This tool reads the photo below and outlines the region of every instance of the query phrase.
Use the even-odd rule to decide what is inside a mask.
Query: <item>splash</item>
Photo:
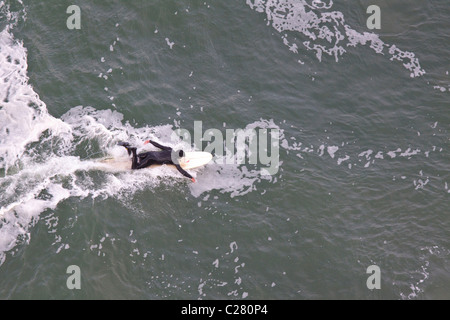
[[[128,141],[132,144],[139,146],[146,140],[150,138],[172,147],[189,150],[193,147],[181,141],[168,141],[167,137],[173,137],[172,125],[148,126],[137,128],[125,121],[122,113],[112,110],[98,110],[89,106],[77,106],[70,109],[60,118],[53,117],[48,111],[47,107],[29,83],[27,53],[22,41],[15,39],[13,31],[18,24],[26,19],[26,11],[24,6],[14,11],[5,2],[0,1],[0,19],[8,23],[0,33],[0,131],[0,266],[5,261],[7,254],[20,244],[27,244],[30,240],[30,230],[39,219],[42,213],[55,210],[62,201],[71,198],[89,198],[102,200],[112,198],[127,203],[132,200],[136,191],[151,190],[161,184],[169,185],[174,188],[190,188],[192,196],[197,197],[206,192],[217,190],[233,197],[243,195],[255,189],[254,184],[261,181],[259,170],[251,170],[239,165],[231,166],[213,165],[214,169],[209,169],[202,173],[200,169],[190,172],[197,180],[196,186],[191,186],[174,170],[164,167],[148,170],[114,172],[105,168],[98,160],[106,156],[121,158],[127,156],[126,151],[117,145],[117,141]],[[214,181],[207,180],[213,175]]]
[[[124,203],[129,203],[137,191],[152,190],[160,184],[168,185],[174,188],[186,187],[186,180],[174,170],[164,166],[150,170],[124,171],[114,172],[98,161],[105,156],[123,158],[127,156],[125,150],[117,145],[117,141],[124,140],[140,146],[145,139],[150,138],[175,148],[190,149],[182,140],[173,142],[163,140],[173,136],[173,127],[169,125],[135,128],[129,123],[123,121],[123,115],[117,111],[105,110],[79,106],[71,109],[59,119],[54,118],[46,112],[44,103],[41,110],[46,120],[35,117],[27,126],[31,132],[36,125],[40,128],[32,136],[23,128],[17,131],[26,133],[20,139],[26,139],[20,150],[12,147],[14,143],[9,135],[12,130],[3,130],[0,136],[5,143],[5,156],[1,162],[2,167],[9,164],[0,180],[0,256],[4,261],[5,253],[14,248],[17,244],[30,241],[30,229],[38,220],[41,213],[49,210],[53,210],[66,199],[75,197],[81,199],[88,197],[102,200],[113,198]],[[254,185],[263,180],[260,170],[250,170],[241,165],[229,165],[213,164],[204,169],[191,170],[191,174],[197,179],[197,183],[188,185],[193,196],[198,197],[204,193],[217,190],[232,197],[245,195],[255,189]],[[3,113],[9,116],[7,108]]]
[[[138,146],[150,138],[172,147],[190,150],[191,146],[182,141],[167,141],[167,137],[174,137],[172,125],[148,126],[137,128],[125,121],[122,113],[112,110],[98,110],[93,107],[75,106],[58,119],[49,113],[46,105],[32,87],[27,74],[27,51],[22,42],[15,39],[11,30],[14,24],[12,23],[0,33],[0,80],[3,84],[0,88],[0,265],[5,261],[7,253],[13,250],[18,244],[29,243],[31,230],[43,212],[55,210],[62,201],[71,198],[114,199],[127,203],[132,200],[136,191],[151,190],[163,183],[174,188],[186,187],[186,180],[175,171],[165,167],[148,170],[117,172],[107,170],[98,160],[106,156],[121,158],[126,157],[126,151],[117,145],[117,141],[127,141]],[[260,170],[249,170],[244,166],[214,164],[204,172],[195,169],[191,172],[197,179],[197,184],[189,186],[192,196],[198,197],[205,192],[217,190],[232,197],[245,195],[255,189],[254,185],[262,180]],[[273,126],[266,119],[248,125],[252,127],[259,126],[268,127]]]
[[[404,286],[407,284],[394,283],[394,284],[402,287],[402,291],[400,291],[400,296],[402,300],[408,300],[417,299],[421,297],[424,293],[429,281],[430,277],[430,269],[432,269],[436,263],[436,261],[441,261],[444,265],[448,264],[448,259],[450,254],[450,250],[446,248],[441,246],[435,245],[431,246],[420,247],[420,252],[419,259],[420,267],[412,272],[409,276],[409,282],[409,287],[405,290]]]
[[[421,66],[414,53],[401,50],[395,45],[390,45],[382,41],[377,34],[370,32],[360,33],[347,24],[342,12],[332,10],[333,0],[326,1],[316,0],[311,1],[301,0],[246,0],[247,5],[252,9],[266,15],[267,23],[280,33],[284,44],[294,53],[298,53],[299,46],[287,33],[294,32],[294,37],[301,33],[302,45],[306,50],[315,52],[316,57],[320,62],[325,54],[334,58],[336,62],[346,53],[349,47],[363,46],[367,45],[377,53],[388,56],[391,61],[399,61],[410,73],[410,77],[419,77],[425,74],[425,70]]]

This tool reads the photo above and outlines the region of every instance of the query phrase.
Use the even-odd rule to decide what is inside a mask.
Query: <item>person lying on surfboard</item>
[[[148,167],[155,164],[170,164],[175,166],[181,174],[188,178],[193,182],[197,182],[189,173],[182,169],[178,161],[180,159],[185,156],[184,150],[175,151],[170,147],[164,146],[150,140],[148,140],[143,143],[146,144],[150,143],[163,151],[151,151],[143,153],[137,154],[136,152],[137,148],[132,146],[126,142],[120,142],[117,144],[124,147],[127,149],[128,155],[132,155],[132,169],[140,169]]]

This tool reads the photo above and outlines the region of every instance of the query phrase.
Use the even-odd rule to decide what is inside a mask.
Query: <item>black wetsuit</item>
[[[164,164],[170,164],[175,166],[181,174],[188,178],[193,179],[193,178],[189,173],[182,169],[180,165],[172,161],[173,149],[170,147],[164,146],[152,141],[147,141],[156,147],[163,151],[151,151],[143,153],[137,154],[135,147],[131,147],[128,143],[119,143],[119,145],[124,146],[127,150],[129,154],[132,153],[132,169],[140,169],[148,167],[155,164],[163,165]],[[184,156],[184,152],[181,150],[173,154],[180,158]]]

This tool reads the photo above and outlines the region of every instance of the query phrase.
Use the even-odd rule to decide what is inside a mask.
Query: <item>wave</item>
[[[30,242],[30,229],[39,219],[40,214],[47,210],[54,210],[64,200],[74,197],[80,198],[105,199],[112,197],[120,201],[128,202],[136,191],[151,189],[163,183],[177,188],[187,186],[194,197],[198,197],[204,193],[214,190],[229,194],[233,197],[243,195],[255,189],[254,184],[271,178],[262,178],[259,170],[252,170],[243,165],[221,164],[220,159],[204,170],[195,170],[191,172],[197,179],[197,184],[191,184],[176,172],[166,167],[160,167],[155,169],[121,172],[112,172],[105,169],[98,160],[106,156],[125,157],[126,153],[124,148],[117,146],[117,141],[128,141],[132,144],[139,145],[149,138],[174,147],[189,150],[193,148],[181,140],[167,141],[167,137],[173,137],[174,129],[171,125],[149,126],[137,128],[125,121],[122,113],[111,110],[98,110],[93,107],[75,106],[59,118],[53,117],[30,83],[27,73],[27,50],[21,41],[15,39],[12,30],[19,18],[17,14],[10,14],[10,23],[0,34],[0,80],[3,84],[0,88],[0,265],[5,261],[7,253],[18,245]],[[269,121],[258,121],[248,126],[274,127]],[[5,12],[10,8],[4,7]]]

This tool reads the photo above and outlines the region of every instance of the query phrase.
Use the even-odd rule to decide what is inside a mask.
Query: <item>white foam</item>
[[[408,274],[410,281],[413,281],[409,285],[409,293],[404,293],[403,290],[400,293],[400,297],[404,300],[408,299],[409,300],[418,298],[425,290],[427,281],[430,277],[430,273],[429,269],[431,263],[437,263],[436,260],[441,260],[442,264],[445,265],[448,259],[450,252],[447,248],[445,248],[435,245],[420,248],[421,253],[419,259],[420,265],[417,269],[412,271]]]
[[[347,154],[346,156],[342,158],[338,158],[337,163],[339,165],[343,162],[349,160],[350,158]]]
[[[12,30],[19,20],[26,17],[25,10],[11,13],[8,6],[2,1],[0,5],[0,13],[8,19],[10,23],[0,33],[0,80],[2,84],[0,88],[0,156],[0,186],[2,190],[0,194],[0,265],[5,259],[5,252],[13,249],[17,242],[29,241],[28,227],[34,223],[41,212],[48,208],[55,208],[58,203],[69,196],[69,191],[65,190],[60,184],[54,184],[51,177],[47,177],[38,167],[43,166],[50,170],[51,162],[45,163],[45,156],[39,146],[30,151],[29,146],[38,141],[43,145],[52,142],[54,137],[58,137],[58,142],[52,151],[46,150],[55,154],[64,152],[70,142],[71,128],[60,120],[49,115],[46,106],[28,83],[27,68],[27,51],[24,47],[22,42],[15,39],[12,34]],[[45,198],[39,195],[45,188],[47,194]],[[37,165],[33,168],[27,166],[31,164]]]
[[[7,28],[0,33],[0,80],[2,84],[0,88],[0,154],[1,166],[7,172],[10,167],[15,166],[24,153],[28,144],[38,141],[40,136],[46,131],[56,132],[59,136],[70,133],[70,128],[61,121],[52,117],[48,114],[46,106],[28,83],[28,78],[26,73],[27,67],[27,53],[21,42],[14,40],[12,35]]]
[[[327,151],[331,158],[334,158],[335,157],[335,153],[338,151],[339,147],[335,146],[328,146],[327,149]]]
[[[170,40],[169,38],[165,38],[166,44],[170,47],[168,48],[172,49],[175,43],[170,41]]]
[[[324,54],[333,57],[337,63],[340,57],[347,53],[347,48],[367,45],[378,54],[387,55],[392,60],[400,61],[405,68],[410,71],[410,77],[419,77],[425,73],[414,53],[401,50],[394,45],[387,44],[380,39],[378,35],[372,32],[360,33],[347,24],[343,12],[331,10],[333,4],[333,0],[325,1],[315,0],[311,3],[304,0],[246,0],[247,5],[254,10],[261,13],[265,13],[267,20],[267,24],[272,26],[277,31],[282,34],[282,41],[293,53],[299,53],[299,47],[295,42],[298,35],[294,35],[295,39],[290,41],[290,37],[284,32],[289,31],[299,33],[304,49],[314,51],[317,59],[321,61]]]

